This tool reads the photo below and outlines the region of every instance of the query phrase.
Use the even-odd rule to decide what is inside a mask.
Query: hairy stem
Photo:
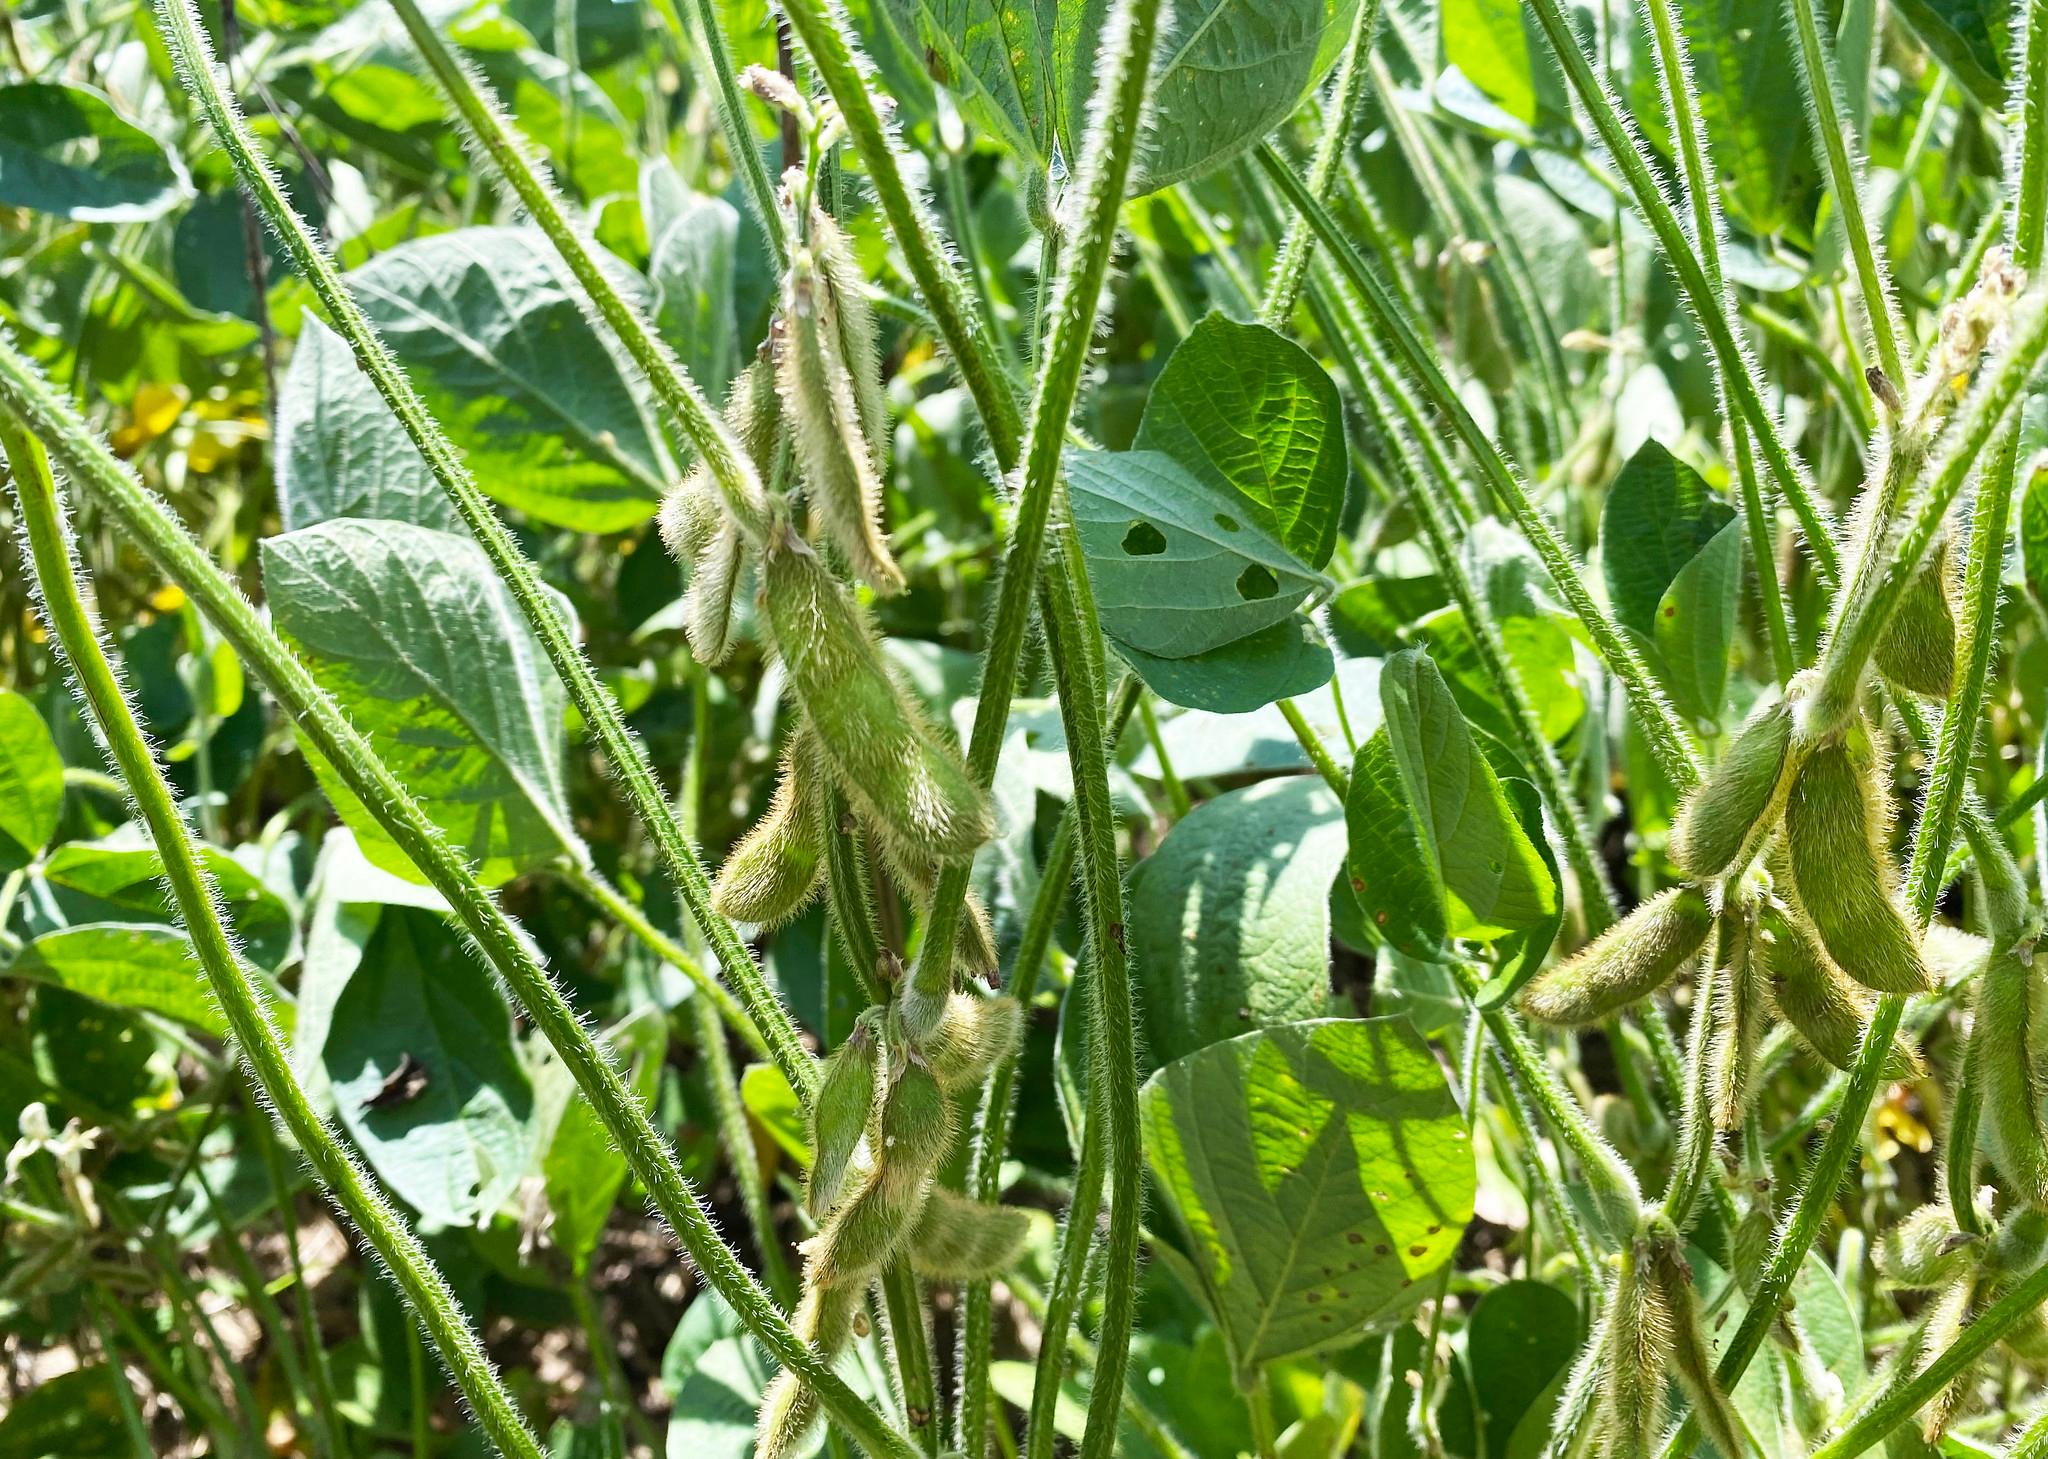
[[[7,339],[0,339],[0,406],[19,418],[100,506],[214,626],[404,853],[449,903],[451,910],[568,1069],[677,1239],[705,1277],[770,1353],[818,1390],[826,1410],[854,1439],[878,1457],[908,1459],[918,1451],[837,1376],[830,1363],[795,1336],[781,1312],[719,1234],[666,1138],[658,1131],[517,928],[418,804],[263,618],[158,498],[149,493]]]
[[[406,431],[521,609],[657,845],[680,893],[791,1086],[807,1102],[817,1077],[790,1016],[768,985],[732,926],[711,908],[709,878],[675,820],[646,755],[544,590],[536,569],[498,518],[454,448],[340,277],[333,259],[295,212],[249,128],[213,74],[212,58],[192,0],[160,0],[159,10],[177,66],[246,187],[378,392]],[[466,124],[564,256],[600,311],[625,340],[636,317],[577,240],[552,189],[542,182],[473,84],[451,89]],[[762,488],[738,444],[641,320],[639,332],[653,347],[634,356],[739,511],[761,512]],[[448,68],[435,70],[445,86],[468,78],[410,0],[396,0],[396,9],[417,41]]]
[[[330,1127],[312,1112],[262,992],[248,976],[221,918],[219,888],[201,865],[188,828],[104,650],[94,616],[81,598],[62,505],[42,448],[17,421],[0,423],[0,444],[9,465],[17,508],[27,538],[46,624],[150,835],[202,972],[275,1116],[300,1149],[324,1190],[381,1260],[495,1450],[506,1459],[538,1459],[542,1452],[446,1281],[404,1220]]]

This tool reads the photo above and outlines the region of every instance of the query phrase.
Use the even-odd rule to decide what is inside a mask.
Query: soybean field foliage
[[[1239,1459],[2048,1459],[2048,475],[2048,0],[12,0],[0,21],[0,1459],[290,1455],[318,1459]]]

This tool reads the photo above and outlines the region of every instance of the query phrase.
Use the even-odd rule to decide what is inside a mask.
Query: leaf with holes
[[[563,765],[564,690],[513,600],[473,540],[400,523],[339,520],[263,542],[264,580],[277,625],[399,778],[491,885],[575,850],[581,845],[570,825]],[[372,862],[400,876],[417,877],[410,863],[317,755],[315,771]]]
[[[1454,1254],[1473,1209],[1477,1174],[1468,1131],[1435,1055],[1405,1019],[1316,1020],[1270,1027],[1198,1050],[1154,1073],[1141,1092],[1144,1148],[1158,1188],[1176,1217],[1207,1305],[1222,1330],[1239,1388],[1248,1388],[1271,1361],[1357,1341],[1361,1328],[1397,1317],[1422,1300],[1425,1279]]]
[[[1252,521],[1269,532],[1300,560],[1319,569],[1328,563],[1337,538],[1349,471],[1341,404],[1331,378],[1306,350],[1264,325],[1240,323],[1212,312],[1176,347],[1150,393],[1134,445],[1167,453],[1194,476],[1234,490],[1246,503]]]
[[[1287,619],[1309,594],[1327,587],[1327,581],[1294,558],[1280,542],[1254,522],[1234,491],[1194,477],[1171,457],[1156,451],[1070,453],[1067,462],[1074,520],[1094,583],[1104,631],[1119,642],[1160,658],[1186,658],[1212,650]]]

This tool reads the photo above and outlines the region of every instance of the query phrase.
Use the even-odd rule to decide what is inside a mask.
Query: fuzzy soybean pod
[[[1715,921],[1704,896],[1692,887],[1670,888],[1642,905],[1576,955],[1540,974],[1524,993],[1523,1005],[1531,1017],[1550,1024],[1579,1025],[1593,1022],[1663,987],[1700,949]]]
[[[1926,697],[1945,698],[1951,691],[1955,671],[1956,621],[1954,603],[1957,588],[1950,541],[1945,537],[1899,603],[1872,656],[1880,672],[1894,684]]]
[[[889,672],[872,627],[848,593],[802,540],[786,533],[764,554],[759,601],[787,671],[791,696],[807,715],[823,758],[841,790],[880,845],[893,853],[948,862],[966,859],[990,836],[991,819],[986,800],[961,758]]]
[[[1665,1360],[1671,1341],[1671,1313],[1651,1270],[1649,1246],[1640,1235],[1619,1254],[1620,1267],[1608,1313],[1608,1350],[1593,1427],[1604,1459],[1652,1459],[1666,1414]]]
[[[1992,954],[1975,984],[1972,1031],[1966,1057],[1973,1059],[1983,1090],[1983,1116],[1979,1131],[1985,1151],[2007,1184],[2010,1195],[2048,1209],[2048,1120],[2044,1120],[2044,1096],[2048,1096],[2048,1067],[2044,1067],[2044,1042],[2048,1042],[2048,988],[2029,946]]]
[[[1916,938],[1896,902],[1896,874],[1886,850],[1889,827],[1889,803],[1866,726],[1859,722],[1839,737],[1816,748],[1801,767],[1786,808],[1787,850],[1796,900],[1832,961],[1856,981],[1880,993],[1913,994],[1932,986]]]
[[[1731,907],[1719,919],[1717,942],[1718,975],[1712,981],[1707,1075],[1710,1112],[1718,1129],[1729,1131],[1740,1127],[1752,1096],[1757,1049],[1768,1022],[1768,995],[1758,952],[1754,917]]]
[[[900,593],[906,584],[883,529],[883,491],[876,443],[869,438],[855,373],[870,377],[875,369],[872,320],[867,318],[864,295],[838,286],[851,267],[850,257],[830,271],[822,264],[823,245],[844,251],[844,241],[817,226],[821,216],[813,214],[811,243],[793,250],[781,300],[784,336],[777,354],[776,380],[801,473],[819,522],[856,574],[885,596]],[[860,355],[848,359],[849,332]],[[879,412],[878,394],[869,410]],[[849,307],[860,317],[849,321]]]
[[[1960,1231],[1947,1204],[1931,1203],[1918,1208],[1887,1230],[1878,1242],[1872,1258],[1880,1275],[1892,1286],[1909,1290],[1927,1290],[1941,1285],[1974,1263],[1973,1251],[1982,1246],[1984,1238]]]
[[[814,739],[807,726],[799,725],[790,735],[781,760],[780,777],[766,813],[729,853],[714,885],[712,899],[715,910],[733,921],[775,927],[797,915],[815,898],[823,884],[826,836],[826,786]]]
[[[1671,1368],[1703,1433],[1723,1456],[1742,1456],[1746,1451],[1741,1422],[1715,1375],[1715,1357],[1708,1341],[1690,1268],[1683,1256],[1677,1231],[1662,1216],[1652,1219],[1639,1241],[1643,1249],[1640,1258],[1666,1317],[1667,1351]]]
[[[984,1204],[942,1186],[933,1187],[908,1247],[912,1266],[920,1275],[937,1280],[970,1280],[988,1276],[1004,1268],[1021,1250],[1030,1230],[1027,1212],[1012,1206]]]
[[[957,1131],[950,1099],[932,1075],[913,1061],[898,1062],[887,1077],[890,1082],[867,1135],[871,1162],[846,1186],[841,1198],[830,1210],[817,1234],[801,1246],[807,1258],[806,1282],[819,1287],[840,1287],[863,1282],[901,1251],[920,1218],[935,1173],[951,1151]]]
[[[806,1450],[820,1409],[815,1392],[786,1369],[767,1384],[757,1418],[755,1459],[792,1459]],[[811,1286],[806,1289],[790,1321],[795,1334],[827,1356],[835,1356],[850,1338],[864,1294],[859,1286],[837,1289]]]
[[[954,990],[941,999],[930,999],[912,989],[906,989],[896,1009],[896,1024],[906,1047],[925,1065],[948,1093],[979,1088],[995,1065],[1015,1051],[1022,1033],[1022,1008],[1014,998]]]
[[[1781,816],[1799,761],[1792,742],[1794,716],[1791,704],[1781,699],[1753,713],[1706,778],[1687,798],[1673,827],[1668,847],[1672,859],[1686,874],[1703,883],[1716,881],[1751,861]]]
[[[1827,1063],[1847,1073],[1853,1067],[1864,1034],[1875,1013],[1875,1000],[1834,966],[1808,930],[1783,911],[1767,908],[1760,919],[1757,953],[1767,978],[1771,1000],[1800,1041]],[[1924,1077],[1924,1064],[1902,1035],[1896,1038],[1883,1075],[1893,1081]]]
[[[702,663],[715,666],[730,655],[734,609],[747,558],[747,543],[708,470],[700,462],[663,502],[658,523],[671,554],[691,567],[684,602],[684,628],[694,656]],[[761,477],[767,480],[780,427],[780,410],[770,366],[765,358],[757,358],[733,381],[723,415]]]
[[[813,1163],[805,1195],[805,1208],[815,1217],[827,1212],[836,1203],[877,1108],[877,1080],[881,1064],[880,1017],[875,1009],[861,1015],[849,1037],[827,1058],[810,1116]]]

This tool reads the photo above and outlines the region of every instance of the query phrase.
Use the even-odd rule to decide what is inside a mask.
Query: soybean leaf
[[[749,1064],[740,1078],[741,1100],[748,1112],[790,1158],[806,1168],[812,1163],[808,1121],[787,1079],[777,1067],[769,1064]]]
[[[1210,779],[1248,773],[1312,768],[1285,716],[1276,707],[1264,706],[1249,712],[1214,712],[1197,708],[1161,720],[1161,740],[1177,774],[1186,779]],[[1369,735],[1380,725],[1379,662],[1373,659],[1343,659],[1327,684],[1301,696],[1294,707],[1325,743],[1346,744]],[[1163,770],[1159,754],[1148,744],[1131,763],[1132,773],[1157,781]]]
[[[1563,922],[1565,909],[1561,896],[1552,914],[1504,944],[1505,956],[1494,974],[1482,985],[1473,1001],[1485,1010],[1503,1006],[1518,994],[1541,968],[1555,944]],[[1530,781],[1518,776],[1501,780],[1522,831],[1541,858],[1554,884],[1562,885],[1560,869],[1544,828],[1541,795]]]
[[[416,1209],[429,1227],[466,1224],[510,1198],[534,1164],[532,1085],[512,1041],[511,1018],[495,982],[439,916],[412,908],[386,907],[357,970],[335,1003],[321,1054],[340,1121],[385,1182]],[[425,1083],[406,1098],[385,1094],[409,1056]]]
[[[1250,507],[1251,520],[1277,538],[1295,557],[1319,570],[1329,562],[1340,524],[1349,469],[1339,396],[1327,373],[1304,349],[1265,325],[1241,323],[1211,312],[1178,344],[1151,390],[1135,441],[1137,448],[1165,452],[1194,476],[1234,490]]]
[[[308,316],[281,385],[277,409],[277,494],[283,525],[290,532],[339,517],[389,519],[447,531],[461,530],[459,515],[398,420],[357,365],[345,342],[316,318]]]
[[[552,1113],[537,1122],[543,1130],[552,1128],[541,1163],[554,1241],[579,1272],[586,1269],[628,1175],[625,1158],[587,1100],[577,1096],[575,1083],[564,1064],[554,1059],[535,1076],[537,1100]],[[654,1099],[667,1043],[666,1029],[658,1008],[644,1004],[639,1014],[620,1022],[607,1039],[630,1067],[632,1093],[645,1109]]]
[[[40,871],[45,883],[82,898],[92,920],[107,920],[109,914],[139,913],[168,920],[174,911],[166,892],[160,855],[139,825],[128,823],[101,840],[67,842],[48,855]],[[294,951],[294,914],[256,872],[221,847],[205,842],[198,847],[199,858],[217,885],[219,897],[250,960],[270,969],[281,966]],[[77,912],[66,897],[66,916],[71,921],[89,920]]]
[[[0,689],[0,871],[11,871],[26,864],[47,845],[56,832],[63,807],[63,763],[48,728],[34,704],[16,691]]]
[[[1358,1340],[1360,1326],[1392,1317],[1420,1301],[1420,1281],[1452,1257],[1473,1209],[1477,1175],[1468,1132],[1434,1054],[1404,1019],[1315,1020],[1271,1027],[1198,1050],[1156,1071],[1140,1093],[1145,1151],[1158,1187],[1178,1217],[1208,1305],[1224,1336],[1240,1389],[1249,1387],[1267,1362]]]
[[[1186,816],[1130,875],[1130,935],[1149,1057],[1160,1064],[1257,1027],[1320,1015],[1328,1010],[1329,890],[1345,856],[1342,807],[1319,778],[1300,776],[1268,781],[1206,801]]]
[[[143,222],[160,216],[191,189],[183,165],[158,137],[120,115],[106,96],[88,87],[47,82],[22,82],[0,87],[0,202],[82,222]]]
[[[4,973],[62,987],[102,1003],[157,1014],[216,1038],[225,1038],[229,1030],[206,985],[185,932],[171,925],[111,923],[82,924],[46,932],[27,943]]]
[[[1509,1459],[1524,1421],[1533,1414],[1545,1436],[1557,1395],[1555,1390],[1578,1347],[1581,1327],[1577,1303],[1562,1289],[1538,1281],[1516,1280],[1488,1290],[1472,1310],[1463,1351],[1456,1358],[1467,1381],[1453,1381],[1441,1415],[1444,1443],[1450,1452]]]
[[[1667,683],[1679,708],[1694,720],[1711,725],[1722,712],[1733,648],[1744,565],[1744,527],[1738,520],[1725,525],[1692,560],[1682,567],[1660,600],[1652,637]]]
[[[1347,811],[1352,887],[1370,921],[1394,947],[1416,958],[1441,957],[1450,938],[1490,939],[1547,923],[1559,906],[1556,881],[1519,821],[1434,662],[1415,649],[1388,660],[1380,678],[1384,726],[1358,753]]]
[[[1264,137],[1294,112],[1331,67],[1347,41],[1359,0],[1187,0],[1173,7],[1155,58],[1150,122],[1131,191],[1136,196],[1209,171]],[[1059,73],[1065,80],[1058,126],[1065,157],[1079,158],[1094,84],[1094,68],[1110,6],[1107,0],[1072,0],[1060,5],[1054,41]]]
[[[402,523],[337,520],[263,542],[265,584],[275,621],[387,763],[492,885],[580,846],[570,825],[563,768],[564,693],[526,622],[473,540]],[[317,755],[315,771],[372,862],[399,876],[418,877],[410,863]]]
[[[608,532],[635,526],[649,517],[674,471],[645,380],[590,325],[579,302],[581,292],[537,230],[476,226],[400,244],[348,275],[352,289],[489,495],[542,521],[579,531]],[[645,304],[646,284],[608,254],[600,258],[627,296]]]
[[[1647,441],[1632,455],[1611,487],[1602,514],[1600,541],[1602,568],[1618,621],[1648,638],[1654,634],[1659,609],[1673,580],[1735,516],[1733,509],[1714,499],[1701,476],[1655,441]]]
[[[123,1421],[121,1399],[115,1384],[128,1381],[113,1365],[104,1362],[70,1369],[30,1384],[0,1417],[0,1459],[42,1459],[46,1456],[62,1456],[66,1459],[107,1459],[133,1450]]]
[[[1152,656],[1119,641],[1114,644],[1117,653],[1155,695],[1173,704],[1220,714],[1244,714],[1280,700],[1305,694],[1328,683],[1335,669],[1335,660],[1315,622],[1298,614],[1217,648],[1186,658],[1171,659]]]
[[[2019,488],[2020,499],[2018,508],[2021,567],[2028,590],[2038,604],[2048,604],[2048,469],[2025,470],[2025,479]],[[2048,400],[2039,399],[2029,404],[2026,415],[2031,418],[2041,413],[2041,408]],[[2021,460],[2039,460],[2037,456],[2028,455]]]
[[[1561,83],[1543,47],[1542,35],[1515,0],[1441,0],[1438,32],[1443,65],[1453,68],[1495,106],[1526,128],[1533,128],[1548,116],[1567,115]]]
[[[1052,4],[1008,4],[995,0],[882,0],[881,7],[922,61],[931,78],[952,93],[963,114],[1026,162],[1042,164],[1052,156],[1054,79],[1052,64]]]
[[[692,378],[713,400],[721,399],[738,368],[739,339],[735,310],[734,271],[740,214],[729,202],[695,193],[683,183],[673,163],[664,158],[644,163],[640,178],[640,201],[648,238],[647,275],[653,289],[653,318]]]
[[[1253,522],[1236,493],[1193,476],[1170,456],[1154,451],[1072,453],[1067,461],[1073,516],[1095,585],[1104,630],[1120,642],[1160,658],[1186,658],[1222,646],[1286,619],[1324,580],[1293,558],[1281,543]]]
[[[2013,44],[2012,0],[1897,0],[1897,12],[1947,69],[1984,108],[1998,109],[2008,105],[2009,53]]]

